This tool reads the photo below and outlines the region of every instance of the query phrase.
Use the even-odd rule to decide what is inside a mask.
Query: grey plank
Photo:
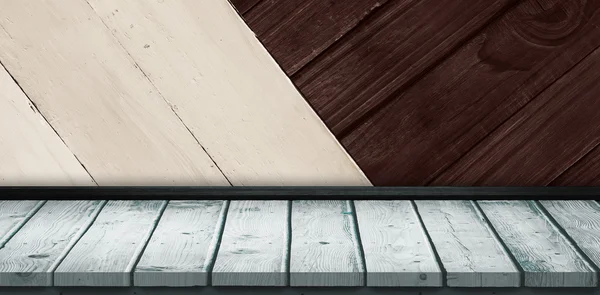
[[[131,286],[131,272],[159,219],[167,203],[166,201],[109,201],[99,215],[94,223],[73,248],[54,272],[54,285],[59,286]]]
[[[521,285],[520,273],[516,266],[479,211],[474,205],[472,201],[464,201],[416,201],[418,211],[431,238],[434,246],[447,273],[447,285],[453,287],[516,287]]]
[[[41,208],[45,201],[0,201],[0,248],[2,248],[13,235]]]
[[[75,243],[92,223],[102,208],[104,201],[48,201],[6,244],[4,248],[0,249],[0,286],[52,286],[52,273],[56,267]]]
[[[364,286],[365,267],[362,260],[357,237],[357,230],[353,216],[351,201],[294,201],[292,207],[292,237],[290,255],[290,286]]]
[[[354,201],[358,226],[364,254],[367,274],[366,286],[391,286],[395,287],[426,286],[443,286],[443,276],[430,243],[411,201]]]
[[[227,201],[170,201],[162,216],[160,221],[145,249],[143,254],[134,271],[134,286],[169,286],[173,287],[196,286],[205,286],[208,282],[208,268],[212,266],[216,253],[216,249],[222,230],[228,203]]]
[[[564,230],[575,243],[592,262],[598,267],[600,267],[600,203],[593,201],[588,201],[575,200],[571,201],[539,201],[542,205],[554,219]]]
[[[289,201],[231,201],[228,212],[220,246],[212,273],[212,286],[285,286],[287,282],[287,273],[289,234]]]
[[[479,204],[500,237],[524,272],[524,286],[529,287],[591,287],[597,285],[597,275],[591,267],[572,246],[534,202],[530,201],[480,201]]]

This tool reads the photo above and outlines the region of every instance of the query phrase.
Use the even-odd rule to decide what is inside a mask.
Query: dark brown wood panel
[[[600,147],[596,146],[592,151],[580,159],[573,165],[550,183],[551,186],[600,186]],[[598,123],[590,128],[594,132],[598,127]],[[598,139],[592,138],[593,142]],[[596,97],[600,97],[599,93]],[[600,72],[600,69],[596,70]]]
[[[262,1],[260,0],[229,0],[239,13],[243,15],[245,14],[252,8],[260,2]]]
[[[248,24],[288,75],[292,75],[353,28],[370,13],[389,0],[362,0],[358,1],[338,0],[263,0],[243,16]],[[407,0],[399,0],[396,2],[407,2]]]
[[[571,142],[575,137],[565,136],[592,123],[592,119],[578,118],[578,112],[589,114],[600,107],[581,87],[566,90],[556,87],[548,88],[561,92],[544,94],[550,99],[567,101],[574,105],[564,103],[543,107],[540,112],[550,113],[534,116],[534,104],[523,112],[515,123],[534,117],[520,132],[525,132],[515,138],[509,137],[504,145],[512,147],[512,152],[501,152],[496,155],[485,152],[474,162],[462,156],[595,49],[600,43],[599,14],[600,2],[583,0],[541,1],[528,0],[521,2],[404,92],[394,97],[392,103],[370,117],[343,139],[343,143],[375,185],[450,185],[458,184],[451,175],[460,174],[459,170],[450,170],[441,176],[437,176],[456,161],[478,167],[462,184],[532,184],[549,181],[595,144],[595,138],[586,143],[575,144]],[[524,143],[528,148],[549,149],[547,153],[538,153],[536,160],[549,161],[549,155],[555,155],[558,146],[577,155],[562,157],[563,164],[555,161],[551,172],[538,173],[535,177],[530,175],[536,165],[545,163],[533,163],[534,159],[527,157],[527,148],[512,156]],[[584,131],[575,132],[579,136],[597,136],[598,130]],[[557,110],[572,111],[564,113],[565,119],[552,119]],[[509,141],[522,138],[534,140],[532,144]],[[535,124],[551,124],[555,129],[536,128]],[[581,96],[586,103],[578,103],[569,96]],[[543,140],[550,135],[555,139],[565,139],[557,142]],[[580,82],[591,91],[588,79]],[[530,129],[545,133],[538,135]],[[571,127],[561,126],[571,122]],[[594,75],[590,69],[587,75]]]
[[[517,1],[510,0],[470,1],[404,0],[389,2],[358,27],[296,74],[293,79],[306,98],[337,136],[341,136],[357,120],[375,108],[391,95],[401,90],[464,41],[468,40],[470,35],[478,31],[495,16]]]

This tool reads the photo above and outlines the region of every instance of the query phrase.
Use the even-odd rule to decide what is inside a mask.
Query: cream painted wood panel
[[[160,1],[136,0],[87,0],[119,41],[206,149],[234,185],[371,185],[368,180],[295,88],[291,82],[229,3],[225,0],[198,1],[194,0]]]
[[[0,6],[0,60],[19,83],[38,109],[99,185],[228,185],[227,181],[200,145],[173,111],[169,105],[85,0],[2,0]],[[66,161],[63,169],[76,172],[75,163],[70,164]],[[213,15],[214,11],[204,11],[208,15]],[[21,122],[36,120],[24,118]]]
[[[75,157],[34,106],[8,73],[4,67],[0,65],[0,185],[95,185],[92,179]],[[0,29],[0,36],[3,34]]]

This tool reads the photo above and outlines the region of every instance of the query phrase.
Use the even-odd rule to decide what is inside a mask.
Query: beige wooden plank
[[[131,273],[160,217],[162,211],[166,205],[167,201],[109,201],[98,216],[93,224],[60,264],[54,273],[54,285],[59,286],[131,286]]]
[[[104,205],[105,201],[48,201],[40,209],[6,244],[4,248],[0,249],[0,286],[52,286],[52,274],[57,265],[64,257],[91,224]]]
[[[75,157],[37,110],[1,64],[0,66],[0,185],[42,185],[46,186],[63,185],[95,185],[92,179]]]
[[[134,286],[168,286],[173,287],[196,286],[205,286],[208,282],[208,268],[212,267],[216,253],[215,251],[221,234],[227,208],[228,201],[170,201],[162,216],[160,221],[145,249],[142,257],[138,263],[134,272]]]
[[[11,239],[17,231],[21,229],[24,225],[41,207],[46,201],[0,201],[0,248],[4,247],[7,241]]]
[[[99,185],[228,185],[227,181],[202,148],[174,113],[169,105],[144,75],[85,0],[24,0],[20,1],[3,1],[0,14],[0,59],[65,143],[86,168]]]
[[[592,262],[598,267],[600,267],[600,205],[597,201],[568,200],[563,201],[539,201],[542,205],[560,226]]]
[[[217,286],[283,286],[287,285],[289,230],[289,201],[231,201],[228,212],[219,251],[212,272],[212,285]]]
[[[415,201],[422,220],[444,267],[447,273],[447,285],[451,287],[516,287],[521,285],[520,272],[514,264],[506,251],[472,201],[464,201]]]
[[[366,281],[367,286],[407,287],[412,286],[443,286],[443,276],[423,227],[411,202],[407,201],[354,201],[360,235],[364,254],[367,274]]]
[[[88,0],[110,29],[199,140],[234,185],[371,185],[367,179],[299,93],[288,78],[227,1],[206,1],[188,0],[166,1],[128,0]]]
[[[361,286],[365,284],[364,277],[365,269],[359,249],[360,245],[357,238],[357,230],[353,216],[351,201],[314,201],[294,201],[292,207],[292,239],[290,253],[290,286]]]
[[[529,287],[591,287],[597,285],[597,274],[549,220],[535,203],[531,201],[479,201],[480,206],[498,234],[524,272],[524,286]]]

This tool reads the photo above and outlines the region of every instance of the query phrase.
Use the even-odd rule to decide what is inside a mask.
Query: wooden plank
[[[366,270],[366,286],[406,287],[417,286],[443,286],[443,276],[428,238],[413,206],[410,201],[354,201],[357,220],[364,255]]]
[[[478,203],[504,243],[524,272],[524,286],[529,287],[592,287],[598,284],[597,274],[579,253],[548,219],[534,202],[530,201],[480,201]]]
[[[473,201],[416,201],[418,211],[446,272],[447,285],[451,287],[517,287],[521,285],[521,276],[519,271],[481,213],[474,205]]]
[[[12,239],[0,250],[0,286],[52,286],[53,282],[52,278],[53,272],[71,248],[84,233],[99,213],[105,203],[104,201],[48,201]]]
[[[0,63],[0,164],[0,185],[12,186],[35,185],[41,186],[80,185],[96,185],[91,178],[66,145],[62,141],[11,77],[4,67]]]
[[[549,183],[552,186],[600,186],[600,146],[597,145],[588,153],[580,159]]]
[[[588,258],[598,267],[600,267],[600,205],[594,201],[586,201],[574,200],[572,201],[539,201],[542,205],[557,223],[575,243]]]
[[[354,219],[351,201],[293,201],[292,210],[292,237],[290,253],[290,286],[365,286],[365,268],[360,251],[360,244],[358,240],[358,234]]]
[[[434,183],[439,184],[466,185],[478,185],[493,186],[497,185],[526,186],[546,186],[600,143],[600,128],[598,128],[600,103],[597,98],[600,94],[600,86],[597,82],[600,78],[600,50],[597,49],[499,128],[479,144]],[[591,174],[584,179],[594,178]]]
[[[169,286],[173,287],[194,286],[205,286],[208,282],[208,270],[213,264],[227,209],[228,201],[170,201],[162,216],[160,221],[145,249],[142,257],[138,263],[134,272],[134,286]]]
[[[131,273],[150,237],[166,205],[167,201],[146,201],[109,201],[106,205],[93,224],[60,264],[54,273],[54,285],[59,286],[131,286]]]
[[[220,246],[212,272],[212,286],[287,286],[287,274],[289,254],[289,201],[231,201],[228,212]]]
[[[303,67],[354,28],[370,14],[386,4],[389,0],[336,1],[306,0],[271,0],[269,1],[262,1],[244,16],[249,26],[288,75],[292,75]],[[403,5],[414,1],[400,1]]]
[[[44,205],[45,201],[0,201],[0,249],[3,248],[7,241],[11,239],[30,219]]]
[[[239,13],[243,15],[248,12],[251,8],[255,7],[261,0],[229,0]]]
[[[288,78],[227,1],[201,1],[91,0],[89,2],[121,43],[191,131],[210,154],[233,185],[371,185],[367,179],[303,98]]]
[[[4,3],[0,15],[0,59],[41,113],[100,185],[228,185],[226,180],[202,148],[174,113],[168,103],[152,85],[87,3],[81,0],[53,0],[47,1],[26,0],[16,2]]]
[[[342,141],[375,185],[476,185],[472,182],[455,180],[454,172],[448,172],[436,179],[445,169],[458,160],[477,144],[597,47],[600,43],[600,30],[597,24],[600,18],[600,2],[571,0],[565,1],[554,1],[549,9],[542,9],[539,3],[550,3],[546,1],[526,0],[504,15],[404,92],[395,96],[393,101],[379,112],[373,115]],[[529,149],[508,162],[513,167],[505,176],[507,180],[512,175],[517,182],[512,185],[543,185],[526,181],[534,171],[528,168],[520,170],[519,165],[544,166],[543,162],[524,160],[523,155],[534,151]],[[462,171],[470,172],[473,178],[483,175],[482,170],[491,169],[493,165],[486,163],[489,152],[473,163],[474,156],[459,160],[466,165],[477,163]],[[493,157],[500,167],[504,164],[500,157]],[[565,90],[565,101],[573,97]],[[576,122],[585,122],[584,115]],[[539,132],[537,142],[545,132]],[[511,185],[506,180],[499,185]],[[552,151],[560,145],[553,145]]]
[[[390,1],[375,14],[300,71],[294,77],[294,82],[337,137],[344,136],[358,119],[375,109],[391,96],[396,97],[398,92],[406,88],[431,67],[484,26],[497,14],[518,1],[511,0],[475,1],[429,0],[406,0],[402,1]]]

